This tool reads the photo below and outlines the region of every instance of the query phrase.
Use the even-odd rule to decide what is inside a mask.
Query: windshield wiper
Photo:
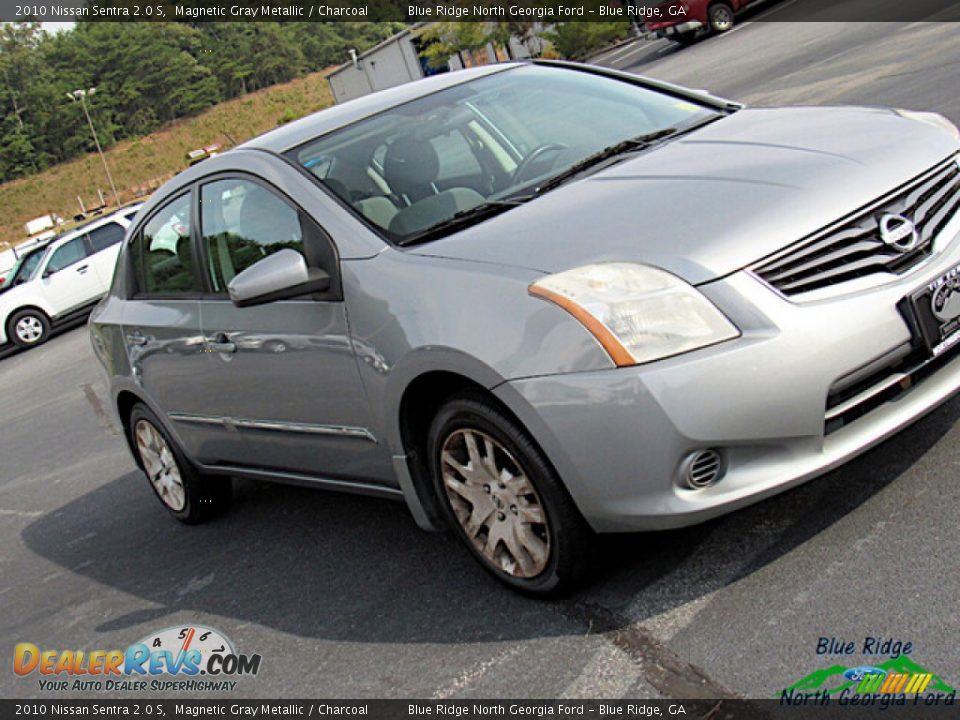
[[[402,239],[396,242],[401,246],[407,246],[427,241],[469,226],[529,201],[533,199],[535,195],[521,195],[488,201],[474,207],[459,211],[450,217]]]
[[[581,160],[562,172],[548,179],[536,188],[536,194],[542,194],[559,186],[589,169],[618,156],[646,149],[658,140],[668,137],[678,132],[678,128],[668,128],[628,139],[607,147]]]

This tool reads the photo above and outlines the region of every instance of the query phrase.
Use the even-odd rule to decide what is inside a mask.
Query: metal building
[[[508,59],[502,50],[489,45],[485,49],[471,54],[467,53],[451,56],[446,67],[438,69],[430,67],[419,55],[421,44],[418,36],[429,23],[417,23],[361,54],[355,56],[327,76],[334,100],[338,103],[435,74],[456,70],[475,65],[487,64]],[[510,52],[513,58],[530,58],[530,51],[515,37],[510,44]]]

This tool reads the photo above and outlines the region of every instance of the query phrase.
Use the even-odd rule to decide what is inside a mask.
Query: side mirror
[[[252,306],[312,293],[326,292],[330,285],[330,275],[322,270],[308,267],[305,258],[298,252],[289,248],[285,248],[258,261],[234,277],[228,284],[228,290],[231,301],[238,307]]]
[[[42,275],[42,278],[45,279],[51,276],[57,272],[57,269],[48,268],[46,269],[45,269]]]

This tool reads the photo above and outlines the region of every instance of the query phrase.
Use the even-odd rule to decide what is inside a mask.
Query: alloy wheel
[[[176,512],[182,511],[186,503],[186,494],[178,465],[169,445],[154,425],[141,418],[136,424],[134,431],[136,446],[148,478],[162,501],[172,510]]]
[[[734,24],[734,15],[732,9],[725,5],[722,4],[714,6],[711,10],[711,25],[714,30],[721,33],[730,30]]]
[[[496,569],[516,578],[532,578],[543,572],[550,558],[551,534],[542,502],[533,485],[519,464],[505,447],[487,434],[475,429],[459,429],[448,435],[441,449],[441,471],[444,488],[451,507],[463,531],[481,556]]]
[[[43,334],[43,325],[39,319],[32,315],[28,315],[21,318],[15,325],[15,330],[18,338],[23,342],[27,344],[32,344],[38,342],[41,338]]]

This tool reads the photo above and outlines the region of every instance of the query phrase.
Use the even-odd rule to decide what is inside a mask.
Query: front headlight
[[[629,366],[661,359],[739,337],[739,331],[715,306],[693,287],[670,273],[645,265],[612,262],[584,266],[542,278],[529,286],[529,293],[555,303],[571,314],[592,333],[619,367]]]
[[[896,110],[897,114],[906,119],[912,120],[930,125],[946,131],[952,135],[954,139],[960,142],[960,130],[957,126],[944,116],[937,113],[929,112],[918,112],[900,109]]]

